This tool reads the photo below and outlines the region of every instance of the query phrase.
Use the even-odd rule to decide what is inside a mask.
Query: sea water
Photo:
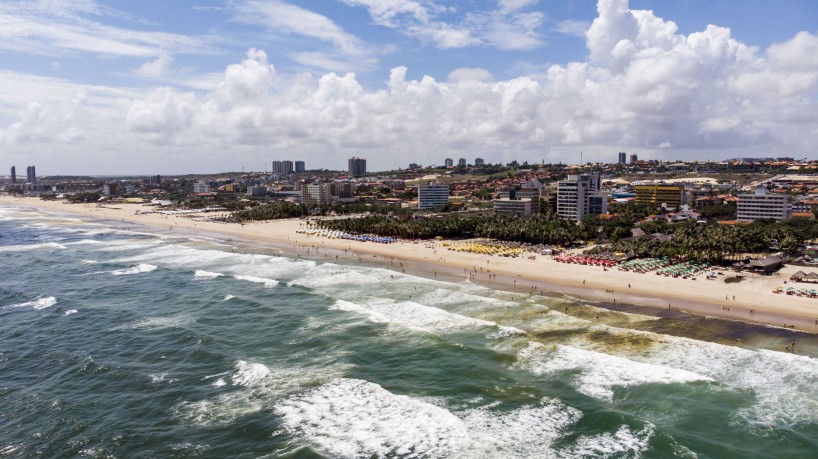
[[[0,457],[271,457],[564,458],[587,457],[814,457],[818,446],[818,351],[814,335],[767,327],[622,306],[618,311],[550,292],[542,296],[494,290],[463,281],[445,282],[373,267],[305,260],[259,250],[254,254],[213,239],[181,237],[8,206],[0,211]],[[797,342],[795,354],[783,351],[792,340]]]

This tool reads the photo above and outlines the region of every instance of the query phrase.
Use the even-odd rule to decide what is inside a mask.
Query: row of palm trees
[[[409,239],[456,238],[480,237],[504,241],[563,246],[572,246],[606,237],[595,221],[587,220],[577,223],[548,216],[522,217],[487,216],[403,220],[380,216],[367,216],[353,219],[321,220],[314,224],[321,228],[360,234],[371,234]],[[722,264],[740,259],[749,254],[756,254],[777,250],[793,254],[808,240],[818,237],[818,226],[776,222],[763,222],[744,226],[679,224],[667,225],[664,229],[671,238],[624,238],[594,250],[596,251],[632,252],[637,255],[666,256],[672,258],[685,257],[689,259]]]
[[[578,244],[584,240],[595,236],[595,230],[568,221],[539,216],[533,217],[489,216],[458,217],[423,219],[396,219],[383,216],[367,216],[353,219],[321,220],[315,224],[321,228],[360,234],[371,234],[409,239],[429,239],[440,237],[452,239],[474,237],[487,238],[504,241],[567,246]]]

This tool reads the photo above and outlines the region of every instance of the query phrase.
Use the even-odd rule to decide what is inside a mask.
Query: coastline
[[[280,251],[290,256],[349,264],[364,264],[447,281],[462,281],[467,279],[476,284],[526,295],[533,293],[560,293],[581,299],[602,303],[629,304],[654,308],[676,310],[698,315],[750,322],[814,333],[818,332],[818,299],[771,293],[774,288],[783,284],[800,267],[786,266],[773,276],[747,275],[741,283],[725,284],[722,276],[714,280],[692,280],[620,271],[615,268],[604,271],[602,267],[559,263],[547,256],[538,256],[533,260],[522,257],[508,258],[448,250],[443,244],[447,241],[400,242],[388,244],[337,239],[300,233],[306,220],[293,219],[237,224],[196,221],[179,215],[137,214],[142,211],[152,211],[156,208],[139,204],[118,204],[108,207],[95,204],[69,204],[62,201],[44,201],[39,198],[0,196],[0,206],[7,205],[43,209],[82,217],[149,227],[171,234],[211,237],[235,244],[250,244]]]

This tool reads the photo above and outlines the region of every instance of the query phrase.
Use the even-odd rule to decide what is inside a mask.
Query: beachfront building
[[[751,222],[755,220],[762,219],[784,220],[789,218],[791,210],[787,194],[770,193],[764,188],[757,188],[754,194],[744,194],[738,195],[737,214],[737,221]]]
[[[316,206],[329,205],[333,203],[333,183],[320,183],[318,184],[308,184],[301,187],[301,203],[306,206]]]
[[[27,183],[31,184],[35,184],[36,182],[36,171],[35,166],[32,165],[27,167]]]
[[[349,174],[354,177],[358,177],[362,176],[366,174],[366,159],[353,157],[348,160]]]
[[[664,207],[678,209],[681,205],[685,204],[685,187],[683,186],[660,183],[654,183],[652,184],[643,184],[634,186],[635,196],[635,200],[637,204],[643,204],[664,205]]]
[[[449,185],[433,184],[426,185],[418,185],[418,209],[437,209],[442,208],[448,204],[449,189]]]
[[[531,216],[533,212],[533,202],[531,198],[518,198],[514,199],[508,198],[493,199],[493,207],[496,215],[502,215]]]
[[[17,183],[16,174],[16,167],[14,166],[11,167],[10,176],[11,182],[12,184],[16,184]]]
[[[485,162],[483,158],[475,158],[474,165],[477,166],[484,166],[485,164]]]
[[[557,195],[557,213],[559,217],[577,221],[590,214],[607,214],[607,195],[601,191],[601,177],[588,175],[569,175],[565,180],[558,182]]]
[[[453,167],[453,160],[450,158],[446,158],[444,161],[444,166],[447,168]]]
[[[464,158],[460,158],[458,161],[458,166],[460,166],[465,167],[467,164],[467,160]]]
[[[619,152],[618,155],[618,164],[626,164],[626,158],[627,156],[625,152]]]
[[[301,173],[305,172],[305,162],[303,161],[295,161],[294,166],[295,164],[295,172],[297,173]]]

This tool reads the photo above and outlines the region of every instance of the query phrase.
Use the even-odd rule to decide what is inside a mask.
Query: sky
[[[697,160],[768,156],[818,160],[818,0],[598,0],[139,0],[1,0],[0,17],[0,170],[36,164],[38,175],[182,174],[269,170],[274,160],[304,160],[308,169],[345,169],[349,156],[367,158],[369,171],[405,168],[411,163],[441,166],[446,158],[482,158],[487,162],[616,162],[618,152],[635,153],[640,159]]]

